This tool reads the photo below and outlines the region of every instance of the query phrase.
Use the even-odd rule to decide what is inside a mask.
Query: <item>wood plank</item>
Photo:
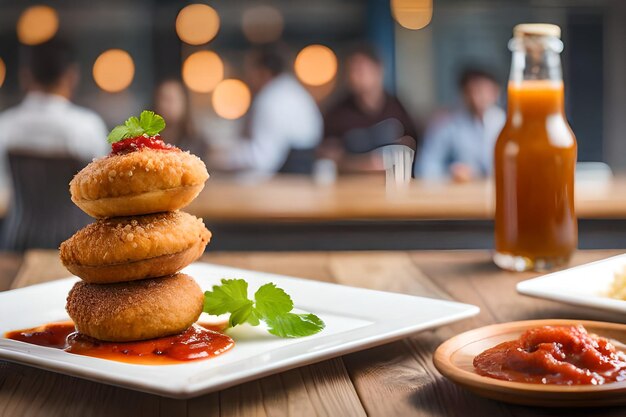
[[[449,299],[449,295],[431,282],[413,262],[410,256],[405,252],[342,252],[331,254],[329,262],[330,272],[336,282],[347,285],[399,293]]]
[[[431,331],[423,332],[397,342],[257,380],[220,392],[185,401],[167,399],[0,361],[0,415],[98,415],[145,415],[298,416],[390,416],[399,415],[439,416],[460,414],[518,416],[617,416],[626,414],[625,408],[582,410],[568,410],[510,406],[478,397],[444,379],[432,366],[432,353],[441,341],[459,332],[493,322],[532,318],[564,317],[623,320],[613,315],[521,296],[515,293],[514,284],[534,274],[513,274],[495,269],[487,252],[460,251],[405,253],[396,252],[208,254],[203,259],[215,263],[395,292],[455,299],[476,304],[483,310],[478,317]],[[67,275],[56,262],[56,252],[33,253],[20,272],[16,286]],[[573,265],[613,255],[612,251],[577,252]],[[4,263],[0,255],[0,275]]]
[[[12,253],[2,253],[0,256],[0,291],[8,290],[11,286],[18,271],[21,265],[22,261],[22,256],[18,254]]]
[[[426,331],[401,341],[345,356],[344,361],[369,415],[374,416],[413,415],[433,416],[450,414],[451,410],[483,409],[485,415],[507,415],[505,407],[500,404],[490,402],[466,393],[444,379],[432,366],[432,352],[444,339],[433,331]],[[431,281],[414,263],[407,253],[376,252],[372,253],[332,254],[331,259],[331,270],[338,283],[360,286],[378,290],[400,292],[415,295],[449,299],[450,295]],[[450,408],[450,401],[461,403],[462,408]]]
[[[316,365],[309,366],[302,369],[302,374],[304,378],[307,391],[310,395],[316,414],[322,416],[349,416],[359,417],[367,415],[365,411],[354,387],[347,376],[348,374],[342,358],[336,358]],[[300,411],[298,408],[291,416],[299,416]]]
[[[460,251],[451,253],[437,252],[416,252],[411,255],[420,269],[428,275],[432,281],[457,300],[474,304],[484,307],[479,317],[486,322],[501,322],[531,319],[564,318],[626,322],[623,315],[567,305],[520,295],[515,291],[515,284],[540,274],[532,272],[518,273],[503,271],[497,268],[492,262],[489,254],[482,251]],[[577,251],[570,265],[577,265],[608,257],[623,252],[616,250],[603,251]]]
[[[0,416],[75,416],[79,417],[88,416],[152,416],[169,414],[159,414],[158,397],[93,382],[83,380],[20,365],[0,361]]]
[[[328,267],[329,254],[325,252],[291,252],[287,253],[265,252],[242,253],[232,252],[217,252],[213,253],[209,251],[203,256],[202,260],[206,262],[233,267],[297,277],[322,281],[327,281],[332,280],[329,274],[329,265]]]
[[[189,417],[212,416],[220,416],[220,403],[219,392],[213,393],[194,398],[187,401],[187,414]]]
[[[366,416],[352,384],[345,384],[346,371],[341,359],[334,359],[317,364],[297,369],[236,386],[220,392],[221,415],[234,417],[255,416],[269,416],[273,417],[290,416],[304,417],[311,416],[353,416],[357,417]]]
[[[46,250],[36,249],[25,252],[22,264],[10,288],[18,288],[50,281],[65,277],[72,276],[60,262],[58,251],[54,250]]]
[[[415,407],[414,398],[421,398],[416,394],[432,383],[433,373],[429,366],[425,366],[423,358],[429,358],[430,352],[421,350],[415,355],[411,350],[411,346],[405,340],[344,356],[344,361],[368,414],[372,416],[421,415],[420,411]],[[416,295],[448,298],[447,294],[431,283],[428,279],[415,265],[406,253],[373,252],[375,253],[339,253],[331,255],[330,265],[332,275],[338,283],[386,291],[398,292]],[[431,403],[433,399],[430,395],[427,399]]]
[[[261,382],[256,380],[233,387],[220,392],[220,408],[221,416],[238,417],[268,417],[263,402],[263,395],[261,389]]]

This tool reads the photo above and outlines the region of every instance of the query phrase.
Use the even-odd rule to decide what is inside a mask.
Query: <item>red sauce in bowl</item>
[[[626,354],[618,349],[608,340],[588,332],[581,324],[577,326],[563,327],[546,326],[528,330],[521,335],[519,339],[505,342],[483,352],[474,358],[473,363],[477,374],[502,380],[542,384],[575,385],[595,385],[626,380]]]
[[[134,342],[107,342],[94,339],[76,332],[73,322],[52,323],[31,329],[18,330],[6,333],[5,337],[11,339],[42,346],[60,349],[70,353],[135,364],[152,365],[175,364],[214,357],[226,352],[234,346],[234,341],[228,336],[222,333],[224,326],[208,325],[194,325],[181,334],[160,338]]]
[[[112,150],[111,155],[115,155],[128,153],[140,150],[144,148],[148,148],[157,150],[174,151],[180,150],[176,147],[166,143],[160,139],[160,135],[148,137],[142,135],[137,137],[124,139],[112,144]]]

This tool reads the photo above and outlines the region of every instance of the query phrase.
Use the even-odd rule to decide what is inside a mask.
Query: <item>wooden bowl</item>
[[[474,357],[485,350],[505,341],[517,339],[523,332],[529,329],[544,326],[567,326],[581,324],[591,333],[610,339],[618,349],[626,351],[626,325],[614,323],[576,320],[530,320],[492,325],[472,330],[453,337],[438,347],[433,358],[434,364],[441,374],[478,395],[495,400],[516,404],[552,407],[588,407],[626,405],[626,381],[617,382],[600,385],[579,385],[573,386],[549,385],[504,381],[479,375],[474,371],[473,361]]]

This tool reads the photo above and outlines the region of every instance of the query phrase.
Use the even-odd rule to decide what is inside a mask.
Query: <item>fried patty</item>
[[[67,311],[80,333],[103,341],[123,342],[149,339],[171,335],[182,332],[191,326],[200,316],[203,306],[203,294],[199,286],[189,275],[177,274],[171,276],[137,281],[103,285],[99,284],[91,284],[80,281],[76,283],[69,293],[66,306]]]
[[[93,161],[78,173],[69,184],[72,201],[88,214],[97,218],[123,216],[177,210],[189,204],[200,192],[209,176],[204,164],[197,156],[181,151],[166,151],[144,148],[140,150],[124,154],[107,156]]]
[[[211,237],[211,233],[205,227],[202,220],[184,212],[176,211],[141,216],[100,219],[82,229],[60,245],[60,258],[68,270],[88,282],[97,283],[109,283],[135,280],[173,274],[200,257]]]

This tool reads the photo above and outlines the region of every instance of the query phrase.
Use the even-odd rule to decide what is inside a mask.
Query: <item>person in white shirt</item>
[[[497,104],[500,88],[495,77],[489,73],[479,69],[465,69],[461,75],[459,84],[463,100],[462,106],[450,114],[434,121],[426,132],[421,155],[417,165],[416,175],[428,180],[452,179],[457,182],[464,182],[491,175],[495,142],[505,122],[506,114]]]
[[[323,127],[322,116],[313,98],[293,76],[285,71],[285,63],[280,53],[272,48],[263,48],[255,51],[247,57],[246,64],[247,79],[254,95],[243,136],[236,145],[224,154],[213,155],[209,162],[210,168],[219,168],[261,176],[270,176],[278,172],[287,160],[291,152],[301,150],[310,150],[313,159],[313,150],[321,139]]]
[[[30,47],[24,51],[24,62],[21,69],[21,81],[26,91],[26,96],[20,104],[0,113],[0,146],[2,185],[8,186],[8,169],[6,159],[7,152],[12,149],[26,150],[44,154],[63,154],[73,156],[87,163],[94,158],[106,155],[110,149],[106,141],[107,129],[102,119],[92,111],[69,102],[79,81],[79,73],[71,45],[60,39],[54,39],[45,43]]]

